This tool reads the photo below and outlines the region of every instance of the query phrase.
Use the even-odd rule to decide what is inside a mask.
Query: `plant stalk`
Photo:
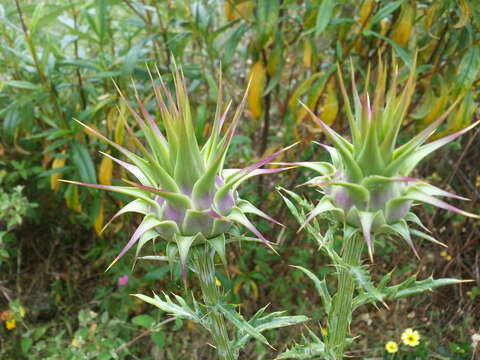
[[[213,338],[216,349],[220,360],[236,360],[231,348],[225,321],[224,317],[219,311],[215,309],[215,305],[221,301],[221,295],[218,287],[216,284],[215,270],[213,253],[208,246],[203,247],[197,246],[197,249],[192,249],[192,260],[195,271],[200,283],[202,295],[206,306],[210,308],[208,314],[210,321],[210,332]]]
[[[347,346],[347,337],[349,335],[353,309],[353,298],[355,287],[355,281],[346,268],[340,268],[338,274],[338,288],[336,293],[332,300],[332,306],[328,318],[328,333],[327,348],[335,355],[335,359],[342,359]],[[345,263],[352,266],[358,266],[360,263],[361,255],[364,244],[363,237],[354,234],[346,243],[343,250],[342,258]]]

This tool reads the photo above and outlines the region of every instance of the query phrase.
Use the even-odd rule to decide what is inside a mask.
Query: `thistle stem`
[[[208,246],[203,247],[197,246],[197,249],[192,249],[192,262],[197,276],[199,280],[203,298],[205,305],[210,308],[207,315],[210,320],[210,331],[214,341],[218,355],[220,360],[236,360],[231,348],[224,317],[221,313],[213,307],[220,302],[221,295],[216,284],[215,269],[213,255]]]
[[[347,346],[347,336],[349,335],[353,309],[353,296],[355,288],[355,281],[346,268],[340,268],[338,274],[338,288],[336,293],[332,300],[332,307],[328,316],[328,335],[327,346],[330,351],[335,355],[335,359],[342,359]],[[359,265],[364,242],[361,236],[352,236],[344,246],[342,257],[346,264],[353,266]]]

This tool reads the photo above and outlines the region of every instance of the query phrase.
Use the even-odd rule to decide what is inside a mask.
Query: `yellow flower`
[[[6,321],[5,324],[7,330],[13,330],[16,326],[16,321],[13,317],[12,319]]]
[[[398,352],[398,346],[396,342],[392,341],[388,341],[385,346],[385,349],[387,352],[392,354]]]
[[[215,278],[215,282],[216,286],[221,286],[221,283],[219,279],[217,278]]]
[[[410,328],[408,328],[402,333],[401,338],[402,340],[405,345],[413,347],[419,345],[420,341],[420,336],[419,332]]]

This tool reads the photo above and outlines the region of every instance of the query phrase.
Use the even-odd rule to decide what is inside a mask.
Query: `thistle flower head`
[[[164,128],[164,134],[136,92],[139,112],[132,107],[117,87],[122,100],[142,131],[148,146],[144,146],[126,123],[123,123],[141,151],[140,156],[115,143],[86,125],[82,124],[98,137],[107,142],[127,158],[129,163],[105,154],[136,178],[135,182],[125,180],[129,186],[111,186],[71,182],[79,185],[108,190],[128,195],[135,199],[117,212],[106,226],[119,215],[129,212],[144,214],[143,220],[123,249],[112,264],[122,257],[131,247],[137,244],[137,254],[147,241],[158,238],[168,241],[167,254],[169,262],[178,257],[183,267],[184,278],[189,249],[194,245],[209,243],[225,262],[225,233],[236,223],[246,226],[258,238],[269,244],[264,237],[246,217],[245,213],[253,213],[275,222],[273,219],[246,201],[239,198],[236,189],[241,182],[253,176],[281,171],[286,168],[266,169],[259,169],[287,149],[281,150],[243,169],[224,169],[225,157],[245,104],[245,96],[227,128],[223,131],[231,103],[224,107],[222,103],[223,95],[220,81],[217,107],[211,133],[202,147],[197,140],[184,78],[182,73],[177,69],[174,75],[175,92],[171,93],[159,75],[159,85],[151,75],[154,93]]]
[[[416,252],[411,238],[411,234],[436,242],[431,236],[409,227],[406,222],[412,222],[423,227],[417,216],[411,210],[413,203],[425,203],[464,215],[479,218],[474,214],[470,214],[444,202],[438,197],[462,198],[433,186],[424,181],[410,177],[412,172],[421,160],[439,148],[457,138],[478,124],[474,124],[460,131],[429,143],[425,142],[447,117],[458,101],[453,104],[442,116],[401,146],[396,147],[397,137],[408,110],[415,87],[415,67],[414,65],[401,92],[397,92],[398,71],[396,67],[391,75],[390,87],[386,89],[387,77],[387,68],[379,61],[377,79],[373,99],[366,90],[362,95],[358,93],[352,71],[353,110],[341,76],[340,81],[351,133],[351,142],[333,130],[307,108],[308,112],[334,146],[322,145],[331,155],[332,162],[297,163],[319,172],[320,176],[310,180],[307,184],[319,186],[325,195],[310,214],[306,222],[325,212],[333,212],[352,232],[361,231],[367,243],[371,258],[373,251],[372,234],[392,234],[401,236],[412,248]],[[370,70],[365,83],[369,84]]]

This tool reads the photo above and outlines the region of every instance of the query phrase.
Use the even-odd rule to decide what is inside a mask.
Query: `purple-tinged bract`
[[[413,65],[410,74],[402,91],[397,94],[397,68],[392,72],[390,87],[386,90],[387,68],[379,61],[377,79],[373,100],[366,91],[361,95],[357,92],[352,70],[353,110],[341,76],[340,81],[351,133],[351,142],[338,134],[307,108],[307,110],[334,147],[322,145],[330,154],[332,162],[302,163],[297,164],[317,171],[321,174],[306,183],[320,187],[324,195],[309,215],[304,226],[315,217],[323,213],[330,212],[348,228],[350,234],[360,231],[366,241],[371,259],[373,252],[373,236],[381,234],[397,235],[405,240],[416,253],[411,237],[411,233],[433,242],[438,242],[428,234],[410,228],[409,221],[425,229],[418,218],[411,210],[413,203],[425,203],[470,217],[479,218],[479,216],[461,210],[439,199],[441,197],[462,198],[433,186],[422,180],[412,178],[410,175],[419,162],[436,150],[457,138],[478,124],[478,122],[462,130],[430,143],[425,143],[433,133],[442,123],[458,102],[457,100],[442,116],[401,146],[396,147],[397,137],[408,110],[415,87],[415,66]],[[369,83],[369,72],[365,83]]]
[[[224,169],[225,157],[245,104],[246,94],[225,131],[224,129],[230,104],[224,107],[222,103],[222,87],[220,82],[217,107],[210,136],[202,147],[197,140],[184,78],[180,70],[173,74],[175,89],[174,95],[169,91],[159,75],[159,84],[152,78],[153,89],[165,133],[161,132],[153,116],[148,113],[144,104],[136,93],[139,112],[132,107],[118,88],[119,93],[124,103],[142,131],[148,145],[148,150],[135,136],[131,128],[125,123],[127,129],[138,145],[140,156],[113,142],[85,124],[81,124],[115,148],[127,158],[129,163],[105,154],[136,178],[136,182],[126,181],[129,186],[111,186],[70,182],[80,185],[112,191],[128,195],[136,198],[116,213],[112,219],[127,212],[144,214],[143,220],[123,249],[112,264],[122,257],[131,247],[137,244],[137,254],[148,241],[159,238],[168,242],[167,257],[170,262],[179,259],[182,264],[184,277],[189,250],[193,245],[209,243],[225,262],[225,235],[235,223],[243,225],[264,242],[269,243],[247,218],[245,214],[252,213],[273,221],[270,217],[246,201],[239,198],[236,189],[241,182],[253,176],[282,171],[286,168],[266,169],[259,169],[287,149],[281,150],[244,169]]]

